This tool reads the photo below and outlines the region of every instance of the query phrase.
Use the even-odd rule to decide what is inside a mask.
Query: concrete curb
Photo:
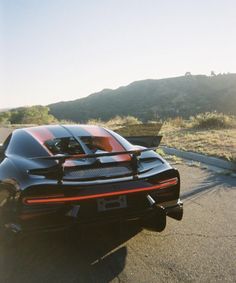
[[[236,163],[235,163],[218,158],[214,157],[212,157],[197,153],[184,151],[173,148],[171,148],[164,146],[159,147],[164,151],[164,153],[171,155],[174,155],[181,158],[188,159],[200,162],[224,169],[231,170],[236,172]]]

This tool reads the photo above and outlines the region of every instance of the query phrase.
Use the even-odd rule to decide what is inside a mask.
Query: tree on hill
[[[10,123],[9,119],[11,115],[12,114],[8,111],[4,111],[6,112],[1,112],[0,115],[0,124],[9,124]]]
[[[43,106],[34,106],[30,107],[24,107],[5,112],[0,113],[0,123],[3,124],[8,124],[6,123],[15,124],[50,124],[56,122],[57,120],[53,115],[49,114],[49,107]]]

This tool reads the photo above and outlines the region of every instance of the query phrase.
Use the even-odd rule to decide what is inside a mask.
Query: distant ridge
[[[91,118],[107,120],[116,115],[125,116],[130,115],[135,116],[144,121],[159,118],[175,117],[177,116],[188,117],[202,112],[215,111],[236,115],[236,74],[221,74],[216,76],[192,75],[170,78],[156,80],[152,79],[136,81],[126,86],[122,86],[115,90],[105,89],[99,92],[92,94],[87,97],[72,101],[55,103],[48,105],[50,109],[50,113],[59,119],[72,120],[78,122],[85,122]]]

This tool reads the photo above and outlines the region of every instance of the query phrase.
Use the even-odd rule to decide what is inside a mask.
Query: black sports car
[[[134,145],[113,131],[96,126],[82,125],[52,125],[18,129],[13,131],[1,147],[0,154],[0,230],[17,232],[60,229],[82,224],[125,221],[130,220],[138,220],[145,227],[161,232],[165,227],[167,215],[180,221],[183,213],[182,204],[179,199],[180,187],[180,179],[178,171],[170,166],[162,157],[155,152],[155,148],[150,148]]]

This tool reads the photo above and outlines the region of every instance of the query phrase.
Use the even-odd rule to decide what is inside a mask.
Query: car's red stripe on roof
[[[111,137],[113,138],[109,141],[112,142],[113,140],[112,148],[113,146],[113,151],[125,151],[125,148],[108,132],[104,129],[100,127],[96,126],[91,126],[87,125],[83,126],[82,124],[81,128],[83,128],[89,133],[93,136],[102,137],[107,137],[107,138]],[[130,155],[126,154],[128,155],[124,155],[114,156],[112,158],[117,161],[130,161]]]
[[[38,141],[46,150],[50,155],[52,155],[51,153],[45,145],[44,146],[45,141],[56,138],[54,136],[50,130],[45,127],[39,127],[37,128],[27,128],[26,131]]]
[[[85,130],[91,134],[93,136],[108,137],[110,137],[110,134],[104,129],[98,126],[90,125],[80,125],[79,127]]]
[[[53,139],[54,137],[54,136],[50,130],[48,128],[44,127],[40,127],[36,128],[29,128],[25,130],[28,132],[36,139],[41,143],[43,143],[47,140]]]
[[[45,149],[51,156],[52,154],[49,150],[44,144],[47,140],[52,140],[57,137],[49,130],[49,128],[44,127],[40,126],[42,127],[32,128],[26,128],[26,131],[36,139]],[[69,166],[67,167],[75,166],[76,164],[77,163],[71,160],[67,160],[64,165],[65,167]]]

